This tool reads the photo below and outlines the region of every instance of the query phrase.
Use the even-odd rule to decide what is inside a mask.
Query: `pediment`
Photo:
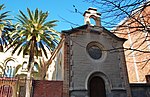
[[[88,33],[101,35],[108,36],[115,39],[119,41],[125,41],[128,39],[122,38],[121,38],[117,36],[105,28],[104,27],[96,26],[92,26],[88,24],[80,26],[79,27],[73,28],[69,30],[64,30],[63,29],[62,34],[73,35],[77,35],[85,33]]]

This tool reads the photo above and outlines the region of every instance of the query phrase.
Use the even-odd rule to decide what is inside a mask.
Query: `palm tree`
[[[20,12],[20,15],[18,15],[17,19],[20,23],[19,27],[18,25],[15,31],[11,34],[11,39],[12,37],[13,41],[8,49],[12,47],[14,47],[14,49],[12,52],[13,55],[16,51],[16,50],[18,51],[17,54],[18,55],[22,52],[23,52],[23,56],[26,54],[30,55],[29,56],[29,60],[27,76],[26,89],[26,97],[30,97],[30,85],[31,75],[34,64],[34,56],[36,56],[38,57],[39,50],[43,52],[46,57],[47,58],[48,58],[46,48],[51,52],[54,50],[59,41],[59,33],[54,30],[53,27],[57,25],[54,23],[58,21],[56,20],[46,22],[46,18],[48,17],[48,12],[39,11],[37,8],[34,12],[27,8],[28,16],[26,16],[22,11],[18,11]]]
[[[11,27],[10,21],[11,19],[6,18],[10,15],[7,14],[11,11],[7,11],[5,12],[0,13],[0,51],[3,51],[4,46],[3,48],[4,44],[6,47],[9,43],[8,39],[9,40],[10,40],[9,33],[8,32],[13,30]],[[2,11],[5,7],[3,3],[1,6],[0,4],[0,11]]]

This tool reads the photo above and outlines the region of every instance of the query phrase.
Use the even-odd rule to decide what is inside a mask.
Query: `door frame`
[[[85,89],[86,88],[88,92],[89,97],[90,95],[90,90],[89,85],[92,78],[96,76],[101,78],[102,79],[103,79],[105,87],[106,97],[108,97],[106,96],[111,94],[112,83],[111,85],[111,83],[106,75],[107,74],[105,74],[101,72],[98,71],[90,73],[86,80],[86,84],[85,87],[86,85]]]

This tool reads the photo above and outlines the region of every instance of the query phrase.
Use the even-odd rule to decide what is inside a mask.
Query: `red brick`
[[[62,81],[55,81],[41,80],[34,80],[33,83],[33,97],[62,97],[63,83]]]

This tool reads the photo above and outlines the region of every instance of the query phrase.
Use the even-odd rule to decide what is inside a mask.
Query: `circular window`
[[[87,52],[89,53],[90,57],[92,57],[94,59],[100,59],[102,56],[102,51],[98,45],[91,43],[87,46]]]

